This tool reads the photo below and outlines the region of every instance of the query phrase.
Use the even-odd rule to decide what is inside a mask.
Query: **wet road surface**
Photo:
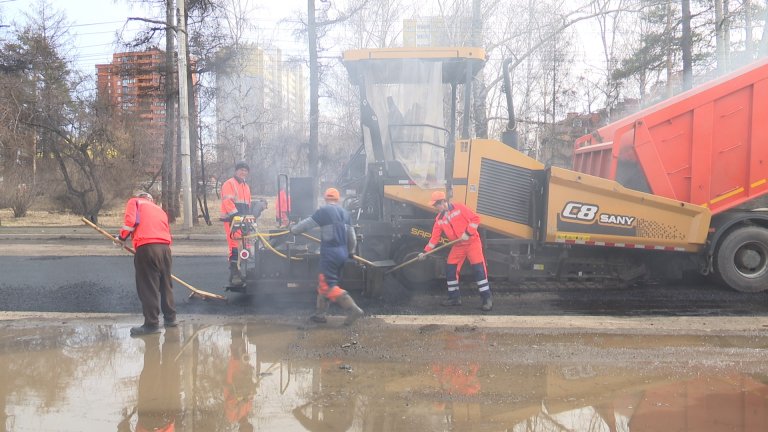
[[[173,425],[176,431],[490,431],[763,431],[768,429],[768,331],[705,333],[696,329],[681,330],[670,321],[656,320],[656,332],[643,331],[638,322],[622,330],[532,329],[459,324],[439,319],[430,324],[369,318],[350,328],[339,327],[340,319],[322,327],[311,326],[296,318],[276,317],[229,320],[197,315],[161,335],[133,339],[128,336],[129,317],[76,318],[47,315],[39,320],[15,319],[0,321],[2,332],[0,362],[0,411],[7,431],[153,430]]]
[[[314,304],[314,293],[286,293],[250,296],[223,292],[227,269],[223,256],[196,256],[194,247],[174,255],[174,273],[196,287],[228,296],[228,302],[187,299],[188,291],[176,283],[174,289],[182,327],[137,340],[128,336],[129,327],[141,323],[131,257],[51,254],[0,256],[0,310],[0,318],[0,423],[9,431],[159,430],[172,424],[176,431],[668,431],[768,431],[768,293],[744,294],[708,284],[667,286],[651,285],[629,289],[582,289],[554,290],[496,286],[494,312],[481,314],[477,294],[467,286],[462,307],[444,308],[437,305],[444,295],[442,290],[408,293],[395,286],[384,300],[356,297],[369,316],[348,329],[339,325],[343,317],[334,315],[327,326],[310,325],[306,319]]]
[[[133,266],[131,256],[0,256],[0,310],[12,311],[135,313],[140,310],[133,279]],[[658,315],[713,316],[768,315],[768,293],[745,294],[715,285],[650,285],[625,289],[584,289],[574,288],[565,290],[520,288],[491,283],[495,293],[493,315],[584,315],[654,316]],[[174,256],[174,274],[197,288],[227,296],[229,302],[188,300],[189,291],[179,284],[173,284],[179,312],[220,315],[238,315],[278,311],[309,313],[314,305],[314,293],[289,291],[252,296],[223,291],[228,272],[225,259],[220,256],[183,256]],[[464,303],[460,308],[442,308],[437,305],[445,294],[442,289],[408,292],[400,286],[392,286],[385,299],[369,299],[353,293],[365,310],[375,314],[479,314],[480,299],[469,284],[462,287]]]

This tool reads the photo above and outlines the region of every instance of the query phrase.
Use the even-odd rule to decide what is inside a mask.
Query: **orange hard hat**
[[[329,188],[325,191],[324,195],[324,199],[329,200],[338,201],[340,198],[340,194],[338,190],[334,188]]]
[[[431,199],[429,203],[430,206],[434,206],[436,202],[443,200],[446,200],[446,195],[444,191],[433,191],[431,195]]]

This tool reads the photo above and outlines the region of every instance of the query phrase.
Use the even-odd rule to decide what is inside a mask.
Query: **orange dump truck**
[[[702,85],[601,128],[577,140],[574,147],[573,170],[579,172],[615,181],[628,188],[678,201],[708,208],[712,214],[707,241],[701,252],[704,261],[700,269],[702,273],[715,275],[728,285],[740,291],[755,292],[768,289],[768,215],[757,198],[768,193],[768,61],[761,61]]]

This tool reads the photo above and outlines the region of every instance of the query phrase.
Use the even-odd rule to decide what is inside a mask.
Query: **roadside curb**
[[[52,232],[50,233],[14,233],[0,234],[0,242],[9,241],[37,241],[56,240],[77,241],[104,240],[104,236],[100,235],[96,233],[92,234],[82,233],[63,233]],[[225,241],[224,235],[206,234],[173,234],[173,241],[210,241],[221,242]]]
[[[36,241],[59,240],[75,241],[80,240],[104,240],[104,236],[90,229],[65,227],[63,228],[56,227],[52,228],[8,228],[0,227],[0,242],[5,241]],[[204,234],[177,232],[172,233],[174,241],[207,241],[222,242],[226,240],[224,234]],[[104,227],[104,230],[111,233],[116,233],[121,229],[117,227]]]

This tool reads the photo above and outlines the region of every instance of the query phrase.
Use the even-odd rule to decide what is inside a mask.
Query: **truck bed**
[[[629,188],[672,199],[707,207],[715,214],[740,206],[768,192],[768,60],[762,60],[715,80],[709,82],[608,125],[578,139],[574,147],[573,170],[616,181]]]

